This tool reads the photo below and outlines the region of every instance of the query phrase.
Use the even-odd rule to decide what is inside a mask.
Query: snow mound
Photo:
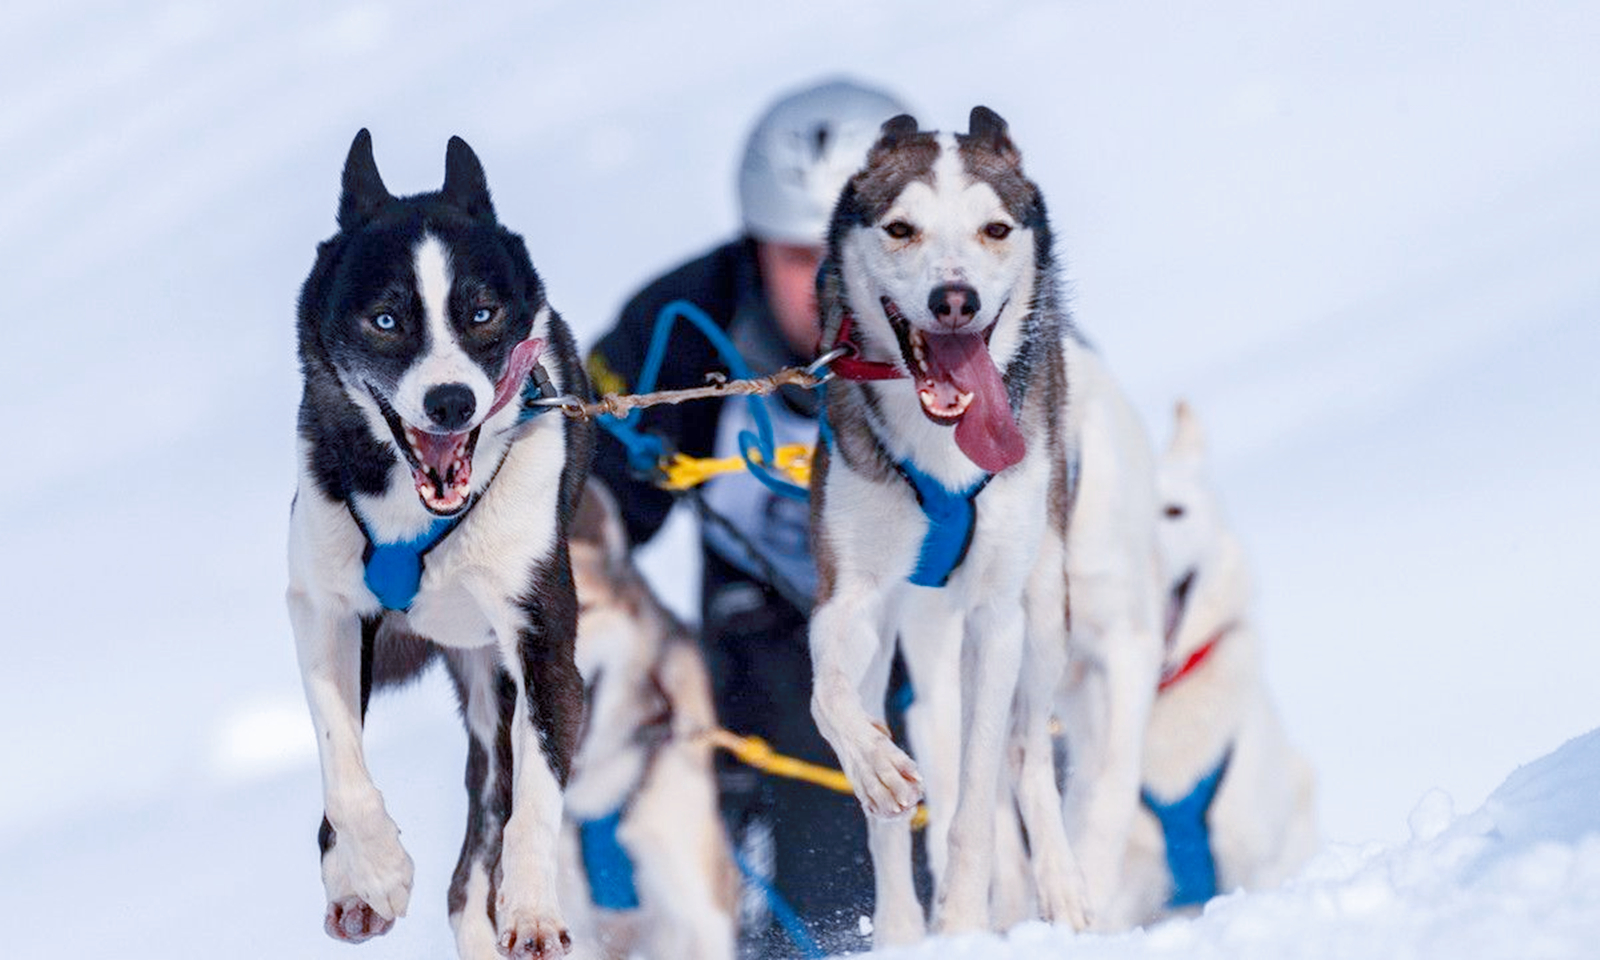
[[[996,960],[1070,957],[1074,960],[1124,960],[1128,958],[1368,960],[1377,957],[1453,960],[1593,958],[1600,934],[1600,731],[1594,731],[1515,771],[1475,813],[1455,817],[1449,797],[1437,790],[1424,797],[1409,819],[1413,837],[1397,845],[1332,846],[1311,863],[1299,878],[1277,890],[1220,897],[1200,915],[1117,936],[1076,935],[1041,923],[1024,924],[1005,936],[977,935],[933,940],[916,947],[873,954],[883,960]]]

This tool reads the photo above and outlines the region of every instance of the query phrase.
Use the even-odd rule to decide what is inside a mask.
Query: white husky
[[[1092,690],[1109,674],[1127,689],[1148,689],[1159,662],[1153,487],[1148,445],[1095,358],[1076,337],[1057,294],[1051,237],[1042,199],[998,115],[978,106],[964,135],[923,132],[909,116],[892,119],[837,205],[819,285],[825,342],[853,352],[835,363],[827,397],[831,444],[820,452],[813,482],[813,535],[821,582],[810,634],[814,664],[813,713],[867,811],[877,885],[875,937],[880,946],[920,937],[924,921],[911,881],[908,815],[926,790],[933,819],[929,847],[936,878],[934,927],[943,932],[989,927],[997,798],[1009,745],[1016,747],[1015,791],[1028,839],[1041,913],[1080,927],[1087,921],[1084,883],[1066,836],[1048,722],[1066,660],[1067,578],[1082,575],[1103,657],[1083,681]],[[1108,789],[1093,794],[1088,822],[1121,833],[1091,843],[1108,887],[1114,880],[1137,802],[1138,758],[1149,694],[1105,698],[1126,714],[1107,717],[1085,706],[1095,736],[1122,739],[1104,753],[1132,763],[1101,782],[1126,784],[1117,810]],[[922,770],[890,739],[884,726],[884,684],[898,639],[919,701],[911,717]]]
[[[1317,842],[1311,770],[1287,739],[1263,682],[1258,641],[1248,616],[1249,584],[1242,547],[1225,523],[1217,496],[1205,472],[1203,434],[1187,404],[1178,404],[1173,438],[1159,468],[1162,514],[1160,537],[1169,584],[1166,662],[1149,725],[1144,754],[1144,807],[1135,825],[1119,895],[1102,920],[1108,929],[1147,922],[1172,909],[1197,906],[1215,892],[1269,886],[1285,879],[1313,853]]]

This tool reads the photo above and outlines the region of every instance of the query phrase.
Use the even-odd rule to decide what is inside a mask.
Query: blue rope
[[[658,314],[644,361],[634,391],[646,394],[654,389],[664,361],[671,331],[679,318],[691,322],[712,345],[736,379],[751,379],[754,374],[730,338],[707,313],[689,300],[678,299],[665,304]],[[751,396],[744,398],[758,431],[741,431],[737,438],[740,455],[752,475],[771,490],[788,498],[804,501],[809,498],[808,490],[772,474],[769,465],[775,463],[775,443],[770,417],[761,397]],[[643,410],[634,409],[621,419],[602,417],[601,426],[619,440],[627,450],[630,468],[641,476],[652,473],[666,451],[661,438],[643,433],[636,426]]]
[[[819,960],[827,956],[811,935],[804,922],[777,890],[766,878],[757,873],[738,851],[733,850],[735,863],[743,876],[761,890],[774,917],[800,953],[809,960]]]

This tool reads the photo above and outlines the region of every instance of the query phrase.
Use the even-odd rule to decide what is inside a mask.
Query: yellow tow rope
[[[743,736],[716,727],[707,733],[708,738],[713,745],[726,751],[747,765],[775,776],[806,782],[848,795],[854,792],[846,776],[840,771],[777,753],[761,737]],[[911,822],[912,829],[922,829],[928,821],[927,805],[919,804]]]
[[[677,491],[687,490],[704,483],[718,475],[746,470],[748,466],[742,457],[710,458],[698,458],[678,453],[669,461],[662,464],[664,479],[657,484],[666,490]],[[775,466],[789,475],[797,485],[806,486],[810,483],[812,446],[804,444],[791,444],[778,447],[775,452]],[[761,461],[757,454],[754,459]]]

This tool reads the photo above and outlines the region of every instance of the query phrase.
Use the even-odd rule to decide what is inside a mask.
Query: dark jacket
[[[832,767],[838,762],[809,717],[811,671],[806,628],[811,595],[794,574],[798,562],[815,577],[809,558],[807,504],[765,494],[748,475],[716,478],[697,492],[703,543],[702,640],[720,722],[729,729],[762,737],[781,753]],[[871,912],[872,884],[863,816],[856,799],[796,781],[764,777],[724,758],[718,763],[722,810],[736,838],[753,822],[767,822],[773,834],[773,884],[830,953],[862,949],[866,944],[857,931],[858,917]],[[729,336],[743,359],[759,375],[804,362],[783,343],[765,300],[753,241],[739,240],[718,248],[652,282],[628,302],[616,326],[595,345],[587,362],[596,392],[634,392],[661,309],[679,298],[696,304]],[[637,426],[668,439],[670,448],[698,458],[716,455],[719,427],[726,434],[745,417],[744,400],[698,401],[647,408]],[[616,494],[632,543],[648,540],[658,531],[674,503],[671,495],[630,472],[625,446],[601,429],[593,471]],[[694,325],[680,321],[673,329],[655,389],[702,386],[707,372],[729,372],[715,348]],[[798,390],[767,406],[779,428],[815,441],[816,396]],[[748,931],[762,956],[792,956],[785,934],[776,926]],[[750,563],[716,527],[736,527],[739,541],[754,546],[767,562]]]
[[[754,241],[742,239],[725,244],[653,281],[626,304],[617,324],[592,348],[587,367],[597,393],[635,391],[662,308],[676,300],[687,300],[702,309],[733,341],[741,357],[758,375],[810,361],[795,355],[782,340],[763,295]],[[717,520],[735,528],[737,539],[751,543],[754,551],[730,547],[727,531],[707,530],[708,561],[718,554],[763,587],[776,587],[797,609],[808,610],[812,575],[795,572],[797,554],[809,568],[804,504],[782,503],[759,509],[746,503],[740,511],[724,511]],[[593,471],[616,494],[632,544],[653,538],[673,505],[672,495],[630,471],[626,448],[614,437],[601,430]],[[716,456],[718,430],[727,407],[740,401],[697,401],[647,408],[635,428],[664,438],[668,448],[695,457]],[[728,365],[701,331],[681,319],[673,328],[654,389],[677,389],[704,385],[707,373],[729,374]],[[767,408],[791,425],[802,423],[807,442],[814,441],[815,395],[802,391],[786,391]],[[730,479],[713,484],[752,483],[748,478]]]

